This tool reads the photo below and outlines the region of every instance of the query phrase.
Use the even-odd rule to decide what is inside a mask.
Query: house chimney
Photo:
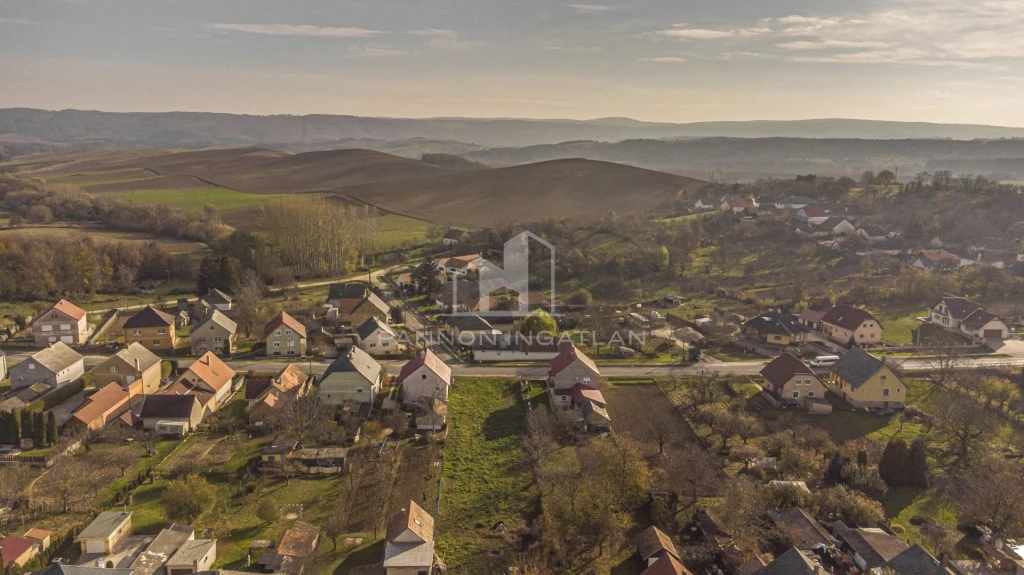
[[[140,360],[137,358],[136,357],[134,364],[135,362],[135,367],[136,371],[140,371]]]
[[[939,561],[941,566],[943,567],[947,567],[948,565],[948,556],[945,552],[941,552],[940,554]]]

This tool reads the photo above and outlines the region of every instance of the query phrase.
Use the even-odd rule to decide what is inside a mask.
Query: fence
[[[113,309],[108,311],[105,315],[108,316],[102,325],[99,326],[88,339],[86,343],[93,346],[102,335],[106,332],[119,316],[120,312],[118,309]]]

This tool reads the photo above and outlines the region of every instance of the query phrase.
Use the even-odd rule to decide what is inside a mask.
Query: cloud
[[[431,38],[437,38],[458,39],[459,35],[456,31],[443,29],[423,29],[410,31],[409,30],[408,34],[416,36]]]
[[[571,3],[566,5],[578,13],[586,13],[593,14],[610,12],[618,9],[618,7],[599,4]]]
[[[406,50],[388,47],[368,46],[357,46],[352,48],[353,54],[358,57],[372,58],[401,56],[408,55],[410,52]]]
[[[845,49],[888,48],[889,44],[885,42],[871,41],[831,40],[820,40],[816,41],[796,41],[777,44],[778,47],[788,50],[811,50],[834,49],[834,48]]]
[[[767,28],[747,28],[725,29],[676,28],[655,32],[659,35],[676,38],[699,40],[711,40],[727,38],[742,38],[756,36],[772,32]]]
[[[687,58],[671,56],[673,57],[659,57],[639,58],[640,61],[660,63],[679,63],[686,62]]]
[[[381,31],[350,27],[330,27],[307,25],[268,24],[215,23],[207,25],[210,29],[221,32],[233,32],[266,35],[281,36],[312,37],[347,38],[367,38],[386,33]]]

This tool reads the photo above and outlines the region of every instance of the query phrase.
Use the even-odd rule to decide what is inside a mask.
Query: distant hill
[[[710,122],[682,124],[642,122],[625,118],[607,118],[583,121],[567,120],[438,118],[424,119],[380,118],[338,115],[266,116],[179,112],[163,113],[113,113],[74,110],[52,111],[22,108],[0,109],[0,142],[18,142],[22,145],[48,143],[72,146],[101,146],[142,148],[177,147],[196,149],[224,146],[325,147],[355,147],[359,142],[430,141],[432,149],[417,149],[417,153],[459,153],[457,143],[491,147],[518,147],[578,140],[613,142],[634,139],[725,137],[759,138],[770,137],[891,139],[896,138],[919,138],[984,139],[1024,137],[1024,128],[955,124],[938,124],[839,119],[821,119],[790,121]]]
[[[426,220],[475,227],[505,223],[534,221],[556,216],[603,217],[611,211],[621,214],[646,212],[676,198],[680,191],[691,193],[703,186],[705,182],[681,176],[612,163],[579,159],[566,159],[505,168],[488,168],[457,157],[439,165],[368,150],[330,150],[295,154],[259,148],[243,148],[196,151],[150,150],[89,150],[26,156],[10,165],[19,167],[18,175],[43,177],[58,182],[75,183],[87,191],[98,194],[163,189],[168,193],[200,185],[256,194],[327,192],[396,213]]]
[[[707,177],[711,172],[724,173],[724,179],[730,180],[769,175],[787,176],[809,173],[859,176],[864,170],[899,169],[901,175],[907,176],[922,170],[951,169],[957,173],[1000,174],[1017,179],[1024,179],[1024,165],[1015,159],[1024,159],[1024,139],[967,141],[922,139],[895,140],[774,138],[704,138],[691,140],[630,140],[612,143],[586,141],[513,148],[494,148],[466,153],[466,157],[496,166],[521,164],[576,157],[623,163],[655,170]],[[729,177],[736,174],[747,174],[749,177]]]

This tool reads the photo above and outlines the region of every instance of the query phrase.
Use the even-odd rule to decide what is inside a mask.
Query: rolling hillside
[[[67,153],[22,157],[19,176],[38,176],[55,183],[76,185],[94,194],[115,193],[123,196],[170,203],[190,184],[228,193],[260,195],[317,192],[329,192],[377,206],[383,210],[420,219],[476,227],[512,222],[524,222],[562,215],[600,218],[612,211],[622,214],[648,211],[675,198],[680,191],[693,192],[704,183],[681,176],[614,163],[579,159],[564,159],[504,168],[446,167],[368,150],[334,150],[295,154],[255,148],[189,152],[132,152],[124,154],[90,151],[78,159]],[[212,192],[187,190],[198,198]]]

